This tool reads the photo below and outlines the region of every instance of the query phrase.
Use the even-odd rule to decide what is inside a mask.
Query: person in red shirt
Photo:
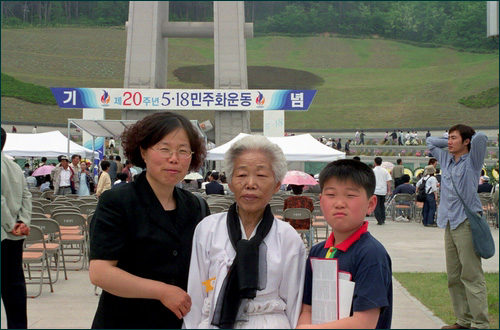
[[[312,213],[314,209],[314,204],[313,200],[309,197],[305,196],[299,196],[302,194],[304,186],[302,185],[297,185],[289,184],[292,189],[294,196],[288,197],[284,202],[284,206],[283,210],[290,208],[302,208],[309,209]],[[310,219],[297,219],[293,220],[284,218],[288,222],[296,229],[309,229],[310,225]]]

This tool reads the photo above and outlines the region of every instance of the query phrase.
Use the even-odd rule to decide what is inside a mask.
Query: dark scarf
[[[228,329],[233,328],[235,322],[243,307],[242,300],[256,298],[256,290],[263,290],[266,286],[267,282],[266,245],[261,244],[273,225],[274,217],[268,204],[265,208],[263,218],[257,229],[255,236],[249,240],[240,239],[242,236],[240,224],[235,202],[228,210],[227,219],[228,234],[236,254],[235,258],[224,281],[215,307],[213,320],[211,324],[224,329]]]

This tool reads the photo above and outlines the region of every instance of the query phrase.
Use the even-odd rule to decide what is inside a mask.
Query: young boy
[[[392,277],[391,260],[383,245],[379,242],[367,231],[368,222],[363,219],[375,209],[377,202],[374,194],[375,186],[375,177],[372,169],[362,162],[344,159],[329,163],[322,171],[319,178],[321,190],[320,201],[321,209],[326,220],[333,230],[329,238],[311,248],[307,265],[302,309],[299,319],[297,328],[351,328],[366,329],[370,328],[385,329],[391,329],[392,311]],[[355,285],[351,313],[350,317],[323,324],[311,324],[312,305],[312,272],[310,258],[337,258],[339,271],[349,272]]]

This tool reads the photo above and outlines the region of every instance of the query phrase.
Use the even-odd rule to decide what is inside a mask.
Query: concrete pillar
[[[215,89],[248,89],[248,84],[246,50],[246,43],[244,35],[244,1],[214,1],[214,64],[215,70],[214,74],[215,80],[214,85]],[[250,133],[250,117],[248,111],[215,111],[215,126],[216,130],[215,139],[217,146],[227,142],[241,132]]]
[[[158,89],[167,87],[167,77],[168,39],[162,37],[162,23],[168,22],[169,10],[169,1],[130,1],[129,10],[129,16],[127,28],[127,43],[124,82],[124,88],[143,88]],[[122,119],[131,120],[138,120],[156,111],[132,110],[124,110],[122,113]]]

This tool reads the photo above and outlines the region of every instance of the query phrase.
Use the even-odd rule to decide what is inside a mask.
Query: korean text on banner
[[[133,110],[228,110],[245,111],[268,110],[308,111],[317,90],[184,90],[178,89],[174,90],[154,89],[112,89],[51,87],[50,88],[60,108],[95,108]]]

